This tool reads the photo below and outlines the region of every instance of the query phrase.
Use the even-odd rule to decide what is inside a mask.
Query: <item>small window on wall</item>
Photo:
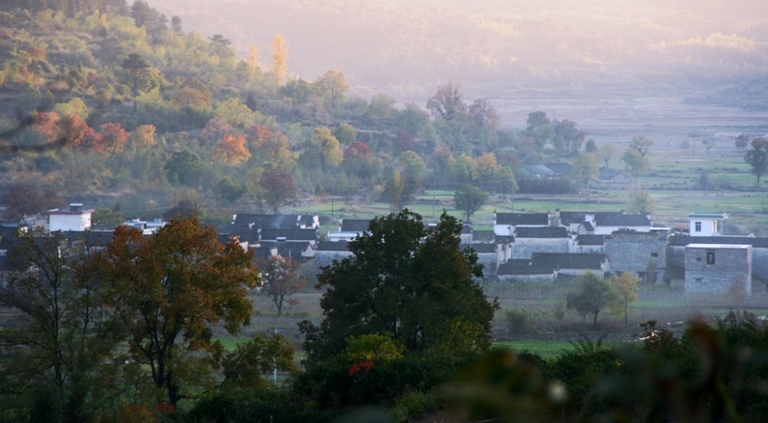
[[[652,257],[658,257],[658,253],[654,253],[656,252],[652,253],[649,255]]]
[[[708,265],[714,265],[715,263],[715,252],[713,251],[707,251],[706,254],[706,260]]]
[[[695,222],[695,232],[701,232],[702,228],[702,222]]]

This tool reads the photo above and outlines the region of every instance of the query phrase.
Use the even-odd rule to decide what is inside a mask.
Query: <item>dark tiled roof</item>
[[[515,236],[517,239],[524,238],[568,238],[569,236],[566,228],[562,227],[517,227],[515,230]]]
[[[508,262],[500,265],[496,272],[498,276],[515,275],[548,275],[553,274],[557,268],[550,266],[521,265]]]
[[[604,245],[604,241],[605,235],[578,235],[576,239],[577,244],[583,246],[600,246]]]
[[[342,219],[341,230],[343,232],[365,232],[369,230],[370,220],[364,219],[347,219]]]
[[[514,243],[514,236],[511,235],[507,236],[497,235],[494,237],[496,243]]]
[[[584,222],[581,226],[584,230],[592,232],[593,230],[594,232],[594,227],[592,223],[590,222]]]
[[[235,225],[248,224],[253,224],[258,227],[264,229],[292,229],[298,227],[299,217],[298,215],[275,215],[259,214],[237,213],[234,222]]]
[[[466,225],[466,224],[462,226],[461,234],[472,234],[473,232],[472,226],[470,225]]]
[[[496,253],[496,245],[487,243],[473,243],[471,244],[461,244],[460,248],[463,250],[467,248],[467,247],[471,247],[476,253]]]
[[[576,224],[585,222],[586,213],[582,212],[560,211],[559,216],[560,222],[565,225]]]
[[[543,165],[552,170],[556,174],[560,175],[564,175],[569,173],[573,170],[573,166],[569,163],[547,163]]]
[[[599,171],[598,179],[603,181],[610,180],[616,177],[623,177],[624,175],[620,172],[611,169],[605,168],[601,168]]]
[[[348,241],[321,241],[316,248],[316,251],[349,251],[348,245]]]
[[[530,225],[549,226],[549,217],[548,213],[496,213],[495,224],[506,224],[515,226],[520,225]]]
[[[319,236],[317,229],[262,229],[260,233],[260,240],[264,241],[275,240],[279,238],[285,238],[286,241],[310,241],[317,240]]]
[[[597,226],[617,226],[621,227],[642,226],[650,226],[651,222],[646,214],[628,214],[609,212],[600,212],[595,214],[595,222]]]
[[[701,244],[714,244],[737,245],[751,245],[758,248],[768,248],[768,238],[739,237],[727,236],[715,236],[703,237],[683,235],[673,235],[668,238],[668,245],[673,246],[684,246],[692,243]]]
[[[300,224],[305,226],[306,227],[310,227],[314,225],[315,223],[315,219],[314,221],[315,216],[311,215],[300,215],[299,220]]]
[[[531,263],[536,266],[551,266],[558,267],[562,269],[582,269],[601,270],[603,263],[607,260],[605,254],[597,253],[545,253],[533,252]]]

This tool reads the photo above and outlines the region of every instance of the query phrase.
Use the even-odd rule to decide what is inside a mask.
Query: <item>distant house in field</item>
[[[622,212],[595,212],[595,222],[594,234],[610,235],[613,232],[625,229],[634,230],[638,232],[650,232],[652,225],[652,221],[649,214],[625,214]]]
[[[700,237],[723,235],[723,231],[724,223],[728,216],[726,213],[693,213],[689,215],[689,236]]]
[[[530,259],[535,252],[564,253],[568,253],[571,249],[572,240],[566,229],[562,227],[516,227],[514,234],[514,243],[512,255],[512,259]]]
[[[58,231],[83,231],[92,227],[91,216],[95,209],[85,209],[81,203],[71,203],[68,208],[59,208],[46,211],[49,217],[49,229],[51,232]]]
[[[699,244],[695,243],[685,246],[685,293],[736,294],[750,295],[752,290],[752,245]]]
[[[536,164],[523,167],[522,172],[525,175],[530,178],[538,179],[542,179],[566,177],[570,175],[574,167],[569,163],[562,162],[552,163]]]
[[[497,236],[508,236],[512,235],[517,227],[545,227],[549,226],[549,213],[494,213],[494,234]]]
[[[597,180],[591,182],[590,185],[595,188],[606,189],[625,189],[633,182],[630,178],[618,171],[606,168],[601,168],[599,171]]]
[[[474,241],[472,225],[464,224],[461,231],[460,236],[460,242],[463,244],[472,244]]]

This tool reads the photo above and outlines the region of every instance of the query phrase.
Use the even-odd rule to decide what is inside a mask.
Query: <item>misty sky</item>
[[[260,47],[260,60],[268,71],[269,44],[275,32],[284,35],[290,46],[289,71],[312,81],[328,69],[341,69],[357,90],[389,88],[404,96],[423,94],[423,89],[447,81],[516,84],[520,86],[565,86],[624,83],[721,84],[766,72],[768,68],[768,2],[761,0],[473,0],[408,0],[149,0],[150,4],[170,16],[181,16],[185,31],[196,31],[208,36],[219,33],[230,39],[241,57],[252,44]]]

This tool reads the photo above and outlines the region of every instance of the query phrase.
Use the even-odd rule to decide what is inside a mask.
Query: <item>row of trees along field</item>
[[[394,98],[379,94],[367,99],[349,95],[349,85],[342,71],[331,69],[312,82],[290,73],[290,42],[277,34],[266,52],[253,45],[241,61],[221,33],[208,38],[184,31],[179,17],[168,18],[140,0],[129,6],[119,0],[43,2],[20,0],[4,4],[0,12],[0,99],[0,121],[2,188],[7,217],[16,218],[52,207],[66,198],[118,196],[123,214],[148,215],[186,199],[207,210],[241,208],[274,211],[301,195],[357,195],[364,201],[387,201],[398,211],[424,187],[456,189],[468,184],[487,192],[574,192],[596,178],[600,167],[619,161],[635,177],[649,171],[651,140],[638,135],[620,158],[612,144],[596,145],[572,120],[552,120],[542,110],[530,114],[522,131],[499,130],[499,116],[487,99],[466,100],[457,83],[441,84],[423,108],[413,103],[396,108]],[[522,165],[549,161],[570,161],[574,172],[560,179],[541,181],[525,173]]]
[[[533,354],[490,349],[492,318],[499,307],[495,300],[488,300],[475,279],[483,274],[475,253],[459,249],[460,222],[444,213],[436,228],[426,230],[420,215],[404,211],[372,220],[369,232],[350,244],[352,256],[323,269],[321,277],[323,319],[318,325],[306,320],[300,324],[306,356],[302,370],[297,367],[294,347],[281,335],[258,333],[227,351],[213,330],[235,334],[248,324],[253,312],[247,289],[281,280],[282,263],[255,268],[252,255],[233,240],[221,244],[217,232],[194,217],[174,219],[151,238],[132,228],[119,227],[105,249],[93,248],[92,233],[65,243],[62,233],[20,232],[10,239],[9,260],[13,268],[0,290],[0,303],[11,317],[0,331],[1,368],[0,417],[3,421],[57,422],[284,422],[371,421],[394,422],[418,421],[426,413],[456,411],[459,421],[506,420],[518,417],[537,422],[586,420],[657,421],[764,421],[768,414],[764,385],[768,347],[768,325],[748,313],[732,313],[714,325],[692,322],[680,339],[651,322],[644,324],[641,342],[610,346],[586,338],[548,362]],[[605,305],[627,309],[635,280],[622,276],[608,283],[586,274],[580,291],[568,296],[568,306],[583,314],[598,314]],[[277,385],[264,380],[275,368],[290,374]]]

